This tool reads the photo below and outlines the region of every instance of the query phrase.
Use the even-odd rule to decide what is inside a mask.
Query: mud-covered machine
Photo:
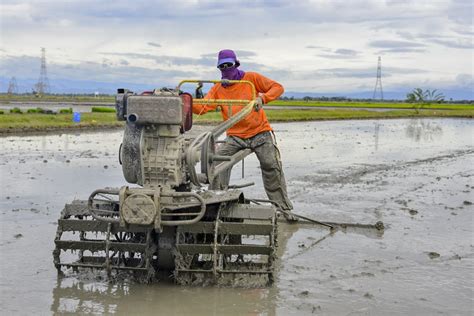
[[[63,267],[76,269],[85,268],[101,269],[111,273],[120,270],[132,271],[148,281],[156,280],[159,275],[171,275],[177,283],[198,285],[221,284],[267,285],[273,282],[277,224],[275,207],[271,204],[263,204],[246,199],[241,191],[235,189],[213,190],[213,182],[219,174],[236,164],[252,152],[248,149],[229,157],[215,155],[216,139],[229,128],[254,110],[255,100],[195,100],[189,93],[179,93],[181,84],[198,81],[185,80],[174,90],[157,90],[139,95],[120,89],[116,97],[117,120],[127,120],[119,156],[126,181],[135,185],[116,189],[106,188],[93,191],[88,200],[76,200],[66,205],[59,219],[53,255],[56,268],[61,271]],[[188,136],[192,126],[192,102],[220,103],[230,106],[237,104],[245,106],[229,119],[209,131],[192,138]],[[249,81],[235,81],[251,85],[255,99],[255,89]],[[219,81],[200,81],[215,83]]]

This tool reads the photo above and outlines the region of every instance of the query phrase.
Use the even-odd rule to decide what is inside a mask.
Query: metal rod
[[[327,227],[331,229],[332,231],[336,227],[329,224],[312,219],[298,214],[280,209],[278,209],[278,211],[289,216],[293,215],[294,216],[305,220],[313,223]]]
[[[239,184],[229,185],[228,188],[231,189],[238,189],[254,185],[256,184],[253,182],[249,182],[247,183]]]
[[[293,215],[294,216],[305,220],[313,223],[327,227],[331,229],[335,229],[335,227],[329,224],[318,221],[292,212],[281,209],[281,207],[277,202],[269,200],[259,199],[249,199],[250,202],[254,201],[259,202],[270,203],[276,206],[278,212],[285,214],[289,216]]]

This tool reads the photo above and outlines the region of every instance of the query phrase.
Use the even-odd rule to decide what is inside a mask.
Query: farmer
[[[204,96],[202,90],[203,84],[202,82],[198,82],[197,86],[195,90],[195,98],[198,99],[202,99]]]
[[[218,53],[217,67],[221,72],[221,79],[226,80],[246,80],[253,83],[257,94],[255,110],[244,119],[227,130],[227,137],[224,143],[217,150],[217,155],[229,156],[233,155],[239,151],[248,148],[255,152],[260,163],[264,187],[269,199],[279,204],[287,220],[291,222],[298,220],[295,216],[288,212],[292,210],[293,206],[287,195],[286,184],[279,152],[273,131],[261,106],[276,99],[284,92],[282,85],[255,72],[245,72],[239,69],[240,64],[233,50],[223,50]],[[214,85],[203,99],[231,99],[252,100],[252,94],[251,87],[244,83],[229,83],[224,81]],[[194,104],[193,113],[200,115],[217,108],[217,104]],[[227,174],[221,175],[212,186],[217,189],[224,189],[228,186],[231,170],[229,169]],[[229,107],[222,106],[222,114],[224,121],[229,118]],[[232,105],[233,114],[241,110],[245,105]]]

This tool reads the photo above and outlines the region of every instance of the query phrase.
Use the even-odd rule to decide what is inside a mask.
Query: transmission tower
[[[9,83],[8,89],[7,93],[10,94],[17,94],[18,92],[18,88],[17,84],[16,79],[15,77],[12,77]]]
[[[41,48],[42,57],[41,58],[41,65],[40,74],[38,82],[35,86],[36,90],[37,93],[41,95],[47,93],[49,93],[50,89],[49,82],[47,75],[46,64],[46,53],[45,48]]]
[[[383,90],[382,86],[381,69],[381,58],[379,55],[378,60],[377,73],[376,82],[373,95],[373,99],[376,99],[377,94],[379,94],[380,98],[378,99],[383,100]]]

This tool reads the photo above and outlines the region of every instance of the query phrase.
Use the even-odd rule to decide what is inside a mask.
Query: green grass
[[[11,109],[10,110],[9,112],[13,114],[21,114],[23,113],[22,110],[16,107],[15,107]]]
[[[92,107],[91,110],[91,112],[104,113],[114,113],[116,112],[115,108],[105,107]]]
[[[408,109],[412,109],[416,106],[420,106],[420,104],[405,103],[375,102],[338,102],[330,101],[332,102],[316,101],[308,101],[296,100],[292,101],[288,100],[277,100],[270,103],[270,105],[277,106],[299,106],[322,107],[342,107],[358,108],[356,107],[365,108],[385,108]],[[465,104],[451,104],[443,103],[441,104],[422,104],[421,107],[425,109],[435,109],[458,110],[474,110],[474,104],[469,105]]]
[[[71,114],[73,113],[73,109],[71,108],[62,108],[64,109],[59,109],[58,113],[61,114]]]
[[[31,114],[56,114],[56,112],[55,112],[51,110],[46,110],[42,108],[38,107],[36,108],[30,108],[26,110],[26,113]],[[61,114],[72,114],[73,112],[72,108],[62,108],[57,111],[57,113]],[[17,113],[19,112],[14,112]]]
[[[25,95],[10,95],[3,93],[0,96],[0,102],[18,101],[31,102],[37,101],[66,102],[88,102],[92,103],[97,102],[106,102],[115,103],[115,96],[111,95],[105,95],[96,97],[92,96],[84,95],[48,95],[36,96],[31,94]]]
[[[81,113],[81,123],[74,123],[72,119],[73,114],[63,114],[51,115],[39,114],[33,113],[35,114],[7,114],[0,116],[0,132],[6,132],[9,130],[20,130],[24,131],[33,130],[59,129],[93,127],[121,126],[124,122],[117,122],[115,113]]]

